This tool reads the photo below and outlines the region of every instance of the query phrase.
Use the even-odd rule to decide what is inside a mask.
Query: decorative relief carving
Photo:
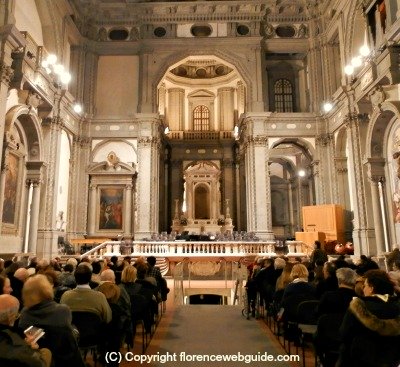
[[[105,168],[103,168],[107,171],[113,170],[116,171],[120,171],[121,169],[120,160],[119,158],[114,151],[110,151],[107,156],[107,160],[105,162]]]
[[[346,174],[348,173],[348,169],[346,168],[337,168],[336,171],[338,174]]]
[[[188,267],[190,272],[195,275],[204,276],[211,276],[215,274],[220,270],[221,266],[221,264],[217,262],[207,261],[197,261],[199,262],[189,263]]]
[[[382,86],[378,86],[369,94],[369,98],[373,107],[374,110],[377,110],[382,111],[382,107],[381,109],[382,104],[386,99],[386,95],[384,91],[383,90]]]
[[[0,68],[1,81],[6,84],[9,85],[11,80],[12,80],[14,73],[13,69],[9,66],[2,64],[1,63]]]
[[[268,146],[268,137],[266,136],[256,136],[254,137],[252,136],[248,138],[248,142],[251,142],[255,144],[253,145],[260,146]]]

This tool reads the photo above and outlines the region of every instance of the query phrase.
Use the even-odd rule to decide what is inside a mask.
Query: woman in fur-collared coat
[[[365,273],[364,294],[364,298],[354,298],[351,302],[348,310],[343,320],[340,330],[342,342],[339,359],[337,367],[357,366],[370,367],[397,367],[400,362],[400,312],[399,303],[391,297],[394,291],[394,286],[387,273],[381,270],[370,270]]]

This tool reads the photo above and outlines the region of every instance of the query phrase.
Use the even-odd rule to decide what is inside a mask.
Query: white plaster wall
[[[57,217],[60,211],[64,211],[64,221],[67,218],[68,204],[69,180],[70,172],[69,173],[70,163],[69,164],[70,156],[70,149],[69,140],[66,132],[62,130],[61,137],[60,145],[59,170],[59,178],[57,192],[57,204],[56,213]]]
[[[102,162],[107,160],[108,154],[112,151],[116,153],[119,158],[121,162],[129,164],[133,163],[137,164],[137,155],[133,147],[125,142],[113,141],[106,143],[98,148],[94,153],[93,162]]]
[[[36,7],[35,0],[16,0],[15,11],[16,27],[21,31],[27,31],[34,40],[38,45],[44,45],[42,31],[42,27],[38,12]]]
[[[96,113],[97,117],[106,117],[121,118],[131,116],[137,112],[138,98],[139,60],[139,56],[100,56],[98,64],[97,86],[96,95]]]

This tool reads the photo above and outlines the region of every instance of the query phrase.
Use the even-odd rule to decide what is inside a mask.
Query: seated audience
[[[357,273],[353,270],[349,268],[341,268],[336,271],[336,275],[338,282],[338,290],[329,291],[325,292],[322,296],[319,303],[318,310],[318,315],[329,313],[340,313],[344,315],[345,311],[346,312],[352,298],[356,296],[354,289],[357,277]]]
[[[44,329],[45,335],[38,342],[40,346],[47,347],[52,353],[55,367],[82,366],[83,363],[79,351],[72,324],[72,315],[68,306],[56,303],[53,299],[54,295],[53,288],[47,277],[41,274],[28,278],[22,290],[22,294],[24,305],[19,322],[19,327],[23,330],[32,325]]]
[[[0,294],[11,294],[13,290],[11,287],[11,283],[9,278],[5,276],[1,275],[0,276]]]
[[[29,276],[28,270],[27,269],[22,267],[22,268],[17,269],[11,279],[10,278],[11,286],[13,290],[11,294],[16,297],[19,301],[21,306],[22,306],[22,289],[25,282]]]
[[[349,268],[341,268],[336,271],[339,287],[337,290],[325,292],[321,297],[317,311],[319,318],[317,326],[317,330],[314,336],[314,342],[315,352],[324,367],[334,367],[337,358],[340,345],[339,329],[345,314],[352,299],[356,296],[354,289],[355,283],[358,276],[356,272]]]
[[[13,366],[17,365],[21,367],[50,367],[51,363],[51,352],[47,349],[38,349],[36,342],[35,344],[31,338],[23,338],[14,327],[14,324],[18,316],[19,304],[18,299],[8,294],[2,294],[0,297],[0,366]]]
[[[295,264],[292,269],[291,274],[292,282],[289,283],[284,290],[281,306],[284,309],[283,318],[286,321],[290,320],[295,320],[297,316],[297,306],[302,302],[307,300],[311,300],[315,299],[315,289],[312,283],[308,282],[308,271],[306,267],[302,264]]]
[[[56,303],[54,300],[54,295],[53,288],[47,277],[41,274],[37,274],[27,279],[22,290],[22,294],[24,305],[19,322],[19,327],[24,329],[32,325],[40,325],[41,327],[50,326],[56,326],[70,328],[72,329],[72,318],[70,309],[65,305]]]
[[[360,257],[360,261],[358,265],[356,270],[359,275],[363,275],[366,271],[370,270],[379,269],[379,268],[378,264],[369,257],[365,256],[366,255],[361,255]]]
[[[98,290],[104,294],[109,304],[112,311],[112,319],[106,328],[106,350],[109,352],[119,352],[123,339],[125,338],[128,344],[133,347],[132,338],[132,328],[129,309],[129,318],[125,317],[127,316],[124,310],[119,306],[118,301],[120,298],[121,289],[115,283],[105,282],[99,286]],[[109,363],[110,366],[116,366],[120,365],[116,362],[114,363]]]
[[[90,289],[89,283],[91,279],[92,273],[90,264],[82,263],[77,266],[74,274],[77,285],[75,289],[67,291],[62,295],[60,302],[61,304],[65,304],[73,311],[82,311],[95,313],[99,315],[103,322],[108,323],[111,321],[112,315],[110,307],[103,293]]]
[[[365,279],[364,288],[364,298],[354,298],[351,302],[349,308],[344,317],[340,330],[341,342],[340,354],[337,367],[356,367],[397,366],[400,362],[400,350],[399,346],[400,338],[400,311],[398,303],[394,301],[392,297],[394,290],[394,286],[386,272],[377,269],[367,271],[364,275]]]
[[[338,281],[336,275],[336,267],[334,263],[332,262],[325,262],[323,268],[323,273],[324,277],[321,281],[316,284],[316,294],[318,298],[320,298],[324,292],[336,290],[338,287]]]

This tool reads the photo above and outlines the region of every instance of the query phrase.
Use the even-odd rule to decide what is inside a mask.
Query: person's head
[[[93,273],[94,274],[100,274],[102,270],[102,263],[99,261],[95,261],[92,263]]]
[[[111,269],[105,269],[100,275],[100,280],[104,282],[108,282],[115,283],[115,274],[113,270]]]
[[[14,277],[24,283],[29,276],[28,270],[25,268],[18,268],[14,274]]]
[[[92,274],[92,269],[89,263],[80,263],[76,268],[74,275],[77,285],[82,285],[89,284]]]
[[[273,265],[274,263],[274,259],[270,258],[263,258],[263,262],[262,266],[265,268],[267,268]]]
[[[274,268],[277,269],[284,269],[285,265],[286,267],[286,262],[283,258],[279,258],[279,257],[274,260]]]
[[[65,264],[63,268],[64,272],[69,273],[73,273],[74,269],[74,268],[72,264],[67,264],[69,263]]]
[[[118,261],[118,257],[114,255],[114,256],[111,257],[110,262],[115,265],[116,265],[117,261]]]
[[[77,259],[73,258],[70,258],[68,259],[66,264],[70,264],[72,265],[74,270],[75,270],[78,264],[78,263]]]
[[[126,283],[135,282],[135,281],[137,277],[137,272],[136,268],[131,265],[127,265],[122,272],[121,277],[121,282]]]
[[[150,266],[154,267],[152,266],[155,266],[156,262],[156,257],[152,256],[148,256],[150,257],[147,257],[147,262]]]
[[[0,324],[9,326],[13,326],[18,316],[19,306],[19,302],[17,298],[8,294],[4,294],[0,295]]]
[[[321,245],[320,241],[316,240],[314,243],[314,248],[317,249],[321,249]]]
[[[13,291],[11,287],[10,279],[7,277],[0,275],[0,294],[11,294],[12,290]]]
[[[140,279],[144,279],[146,276],[148,269],[148,268],[147,264],[141,262],[136,265],[137,274],[137,278]]]
[[[356,281],[358,277],[357,273],[352,269],[348,268],[340,268],[336,270],[336,276],[338,280],[338,283],[339,287],[347,287],[352,288],[354,289]]]
[[[303,279],[308,279],[309,272],[308,271],[306,267],[302,264],[295,264],[292,269],[291,274],[291,278],[294,279],[298,279],[296,278]]]
[[[324,263],[323,270],[324,278],[326,279],[331,277],[335,277],[336,275],[336,268],[334,263],[328,261]]]
[[[106,298],[109,303],[117,303],[118,300],[120,296],[120,289],[116,284],[109,282],[105,282],[98,287],[98,291],[99,291],[104,294]]]
[[[23,302],[25,307],[29,308],[44,301],[48,301],[53,300],[54,296],[53,288],[47,277],[43,274],[37,274],[27,279],[23,287],[22,292],[22,296]]]
[[[385,295],[385,294],[392,295],[394,292],[394,284],[390,279],[388,274],[382,270],[375,269],[371,270],[368,270],[364,275],[365,280],[364,285],[364,296],[370,296],[374,294],[378,294]]]

